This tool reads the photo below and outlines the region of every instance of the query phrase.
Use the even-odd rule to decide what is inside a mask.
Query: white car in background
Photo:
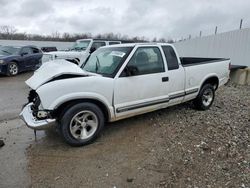
[[[56,51],[44,53],[42,60],[43,63],[49,61],[59,59],[64,59],[81,66],[91,53],[92,53],[99,48],[103,46],[118,44],[121,44],[121,41],[112,41],[97,39],[78,39],[69,50],[65,51]]]

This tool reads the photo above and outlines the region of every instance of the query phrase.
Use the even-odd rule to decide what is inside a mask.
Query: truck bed
[[[181,58],[182,66],[184,67],[186,80],[185,87],[191,89],[196,89],[200,88],[203,82],[208,78],[213,76],[218,78],[219,84],[218,86],[224,85],[228,80],[229,74],[229,69],[230,59],[220,58],[195,58],[190,57],[186,58]],[[191,96],[186,96],[191,98],[193,97]]]
[[[214,63],[222,61],[228,60],[230,59],[222,58],[210,58],[194,57],[180,57],[181,63],[184,67],[187,66],[191,66],[199,64]]]

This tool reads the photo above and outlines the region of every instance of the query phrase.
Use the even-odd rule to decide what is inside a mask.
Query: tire
[[[214,87],[210,84],[207,84],[203,85],[198,95],[194,101],[193,100],[195,108],[199,110],[206,110],[210,108],[213,103],[215,96],[215,91]]]
[[[17,75],[19,71],[19,68],[17,64],[18,63],[12,62],[8,64],[8,68],[7,72],[8,70],[8,75],[11,76],[16,76]]]
[[[85,102],[84,103],[80,103],[70,107],[64,114],[60,122],[61,122],[61,132],[63,137],[66,142],[67,143],[72,146],[81,146],[86,145],[91,143],[96,139],[103,128],[104,126],[104,115],[101,109],[96,105],[91,103]]]

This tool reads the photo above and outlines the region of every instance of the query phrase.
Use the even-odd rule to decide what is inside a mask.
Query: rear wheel
[[[214,87],[210,84],[205,84],[201,89],[197,97],[194,101],[194,104],[197,109],[201,110],[205,110],[209,109],[212,104],[214,100],[215,95],[215,91]]]
[[[103,113],[99,107],[94,104],[85,102],[87,103],[83,103],[77,104],[69,108],[64,114],[61,120],[61,129],[62,135],[66,142],[71,145],[74,146],[82,146],[93,142],[98,136],[102,129],[104,125],[104,117]]]
[[[19,69],[17,63],[13,62],[11,62],[10,64],[9,62],[8,69],[8,75],[11,76],[16,76],[18,73]]]

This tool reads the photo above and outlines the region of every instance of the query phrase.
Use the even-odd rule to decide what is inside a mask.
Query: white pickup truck
[[[51,60],[61,59],[65,59],[80,66],[81,66],[86,59],[87,59],[90,54],[99,48],[103,46],[118,44],[121,44],[121,41],[111,41],[99,39],[78,39],[69,50],[65,51],[58,51],[48,52],[43,54],[42,62],[53,61]]]
[[[28,103],[24,107],[20,115],[28,127],[37,130],[44,129],[56,123],[59,127],[66,142],[73,146],[79,146],[87,144],[95,140],[104,126],[105,122],[110,122],[164,108],[188,101],[193,100],[196,107],[201,110],[206,110],[211,106],[214,100],[216,89],[226,83],[229,78],[230,59],[206,58],[179,58],[175,48],[169,44],[124,44],[102,47],[95,51],[88,59],[85,64],[81,67],[63,60],[57,60],[53,62],[43,64],[26,83],[31,89],[28,99]]]

